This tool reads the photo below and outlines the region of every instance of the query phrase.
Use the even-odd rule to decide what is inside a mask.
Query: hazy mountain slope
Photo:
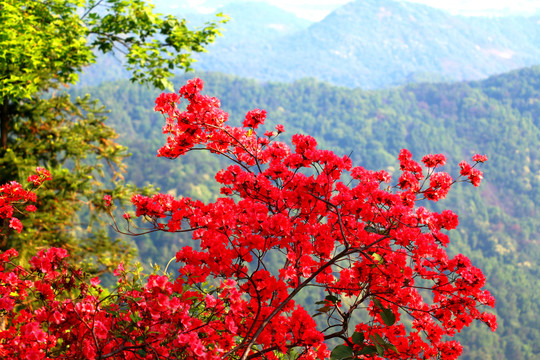
[[[223,28],[223,36],[215,46],[223,46],[246,42],[256,43],[260,42],[265,43],[278,37],[295,33],[308,27],[312,22],[299,18],[294,14],[281,9],[275,6],[260,2],[246,2],[244,3],[232,3],[219,8],[216,11],[220,12],[230,17],[230,21]],[[197,15],[187,15],[191,22],[195,24],[207,18],[207,16]]]
[[[424,5],[391,0],[357,0],[341,7],[322,20],[301,31],[266,42],[262,38],[250,47],[231,36],[226,42],[239,44],[232,49],[223,50],[219,40],[209,53],[200,55],[197,67],[202,70],[221,71],[264,80],[277,81],[289,81],[303,77],[313,77],[336,84],[353,87],[376,88],[405,83],[418,78],[423,79],[477,79],[525,66],[540,64],[540,17],[524,17],[484,18],[453,16],[445,12]]]
[[[216,10],[231,16],[231,21],[224,26],[223,36],[207,47],[207,53],[197,55],[198,62],[194,67],[200,70],[223,72],[268,81],[292,81],[305,77],[314,77],[337,85],[366,88],[379,88],[419,81],[438,81],[479,79],[521,67],[540,64],[540,15],[528,17],[472,17],[454,16],[440,10],[423,5],[395,0],[357,0],[340,7],[320,22],[311,23],[274,6],[259,2],[240,2],[230,1]],[[118,60],[108,57],[99,60],[97,64],[87,69],[81,78],[82,85],[91,85],[128,76],[122,69]],[[187,19],[190,26],[199,26],[213,18],[212,14],[204,15],[187,11],[188,7],[162,9],[176,12]]]

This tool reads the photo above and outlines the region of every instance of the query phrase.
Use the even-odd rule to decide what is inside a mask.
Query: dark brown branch
[[[295,288],[283,302],[279,306],[275,308],[272,312],[263,322],[248,344],[240,360],[247,360],[251,348],[255,343],[256,340],[273,318],[281,312],[281,311],[288,303],[291,300],[306,286],[315,278],[327,268],[331,266],[336,262],[342,258],[349,255],[354,252],[349,249],[345,249],[322,266],[301,284]]]
[[[1,107],[0,116],[0,143],[3,150],[7,149],[7,139],[9,127],[10,119],[10,115],[8,109],[8,105],[9,101],[7,97],[3,99],[3,102]]]

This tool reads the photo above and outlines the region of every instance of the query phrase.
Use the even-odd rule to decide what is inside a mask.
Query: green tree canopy
[[[132,73],[132,81],[151,84],[162,89],[170,86],[169,78],[174,69],[190,70],[193,52],[199,52],[219,34],[219,25],[227,19],[218,19],[197,30],[188,29],[186,20],[155,13],[152,5],[143,0],[0,0],[0,184],[13,180],[24,181],[35,166],[43,166],[51,171],[54,180],[47,185],[46,193],[40,197],[39,211],[28,216],[24,221],[30,230],[22,235],[13,232],[1,241],[0,249],[16,247],[23,256],[37,248],[51,245],[68,248],[75,255],[73,261],[83,261],[95,271],[108,269],[121,258],[127,259],[134,253],[128,244],[109,241],[106,231],[100,225],[100,216],[105,213],[103,195],[111,195],[118,199],[126,199],[131,189],[122,183],[122,159],[128,155],[126,149],[115,142],[117,133],[105,124],[105,110],[87,97],[72,99],[57,89],[77,82],[79,72],[94,62],[97,53],[117,52],[124,57],[127,67]]]

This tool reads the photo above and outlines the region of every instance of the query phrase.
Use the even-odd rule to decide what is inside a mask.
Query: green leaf
[[[394,325],[394,324],[396,321],[396,317],[392,310],[388,309],[385,308],[380,315],[385,325],[390,326]]]
[[[377,306],[379,309],[384,310],[384,308],[381,302],[377,298],[373,297],[372,296],[372,300],[376,307]]]
[[[375,306],[382,310],[381,314],[380,314],[383,321],[385,325],[390,326],[392,326],[396,321],[396,317],[392,310],[388,308],[385,308],[380,301],[376,298],[372,298],[372,300]]]
[[[359,332],[354,332],[351,338],[353,343],[359,345],[363,344],[363,343],[365,339],[364,334]]]
[[[372,254],[371,255],[371,256],[375,262],[376,261],[379,264],[383,264],[384,262],[384,258],[380,255],[378,253],[374,253]]]
[[[328,295],[324,298],[328,301],[333,302],[331,303],[335,303],[339,302],[339,300],[336,296],[332,295]]]
[[[377,354],[381,356],[385,353],[385,349],[389,349],[399,354],[399,352],[395,346],[384,339],[378,334],[373,334],[371,337],[374,343],[376,348]]]
[[[332,350],[330,358],[331,360],[352,359],[354,355],[353,349],[345,345],[338,345],[337,347]]]
[[[371,345],[363,348],[358,352],[357,351],[357,355],[366,355],[375,354],[377,351],[376,347]]]
[[[376,348],[376,351],[379,356],[381,356],[384,354],[385,348],[382,346],[386,343],[379,334],[373,334],[375,335],[371,335],[371,337],[373,341]]]
[[[395,345],[388,343],[386,343],[385,342],[384,347],[393,351],[397,353],[398,355],[399,353],[399,352],[396,347]]]
[[[292,348],[290,349],[289,349],[285,355],[284,359],[290,360],[294,360],[298,359],[300,355],[296,350],[297,349]]]
[[[385,351],[383,346],[382,346],[377,343],[375,343],[376,351],[379,356],[383,356],[384,355],[384,351]]]
[[[317,311],[322,313],[326,313],[333,309],[333,307],[329,306],[326,306],[322,307],[318,309],[317,310]]]
[[[133,322],[136,323],[142,319],[138,316],[138,314],[136,313],[131,313],[130,317]]]

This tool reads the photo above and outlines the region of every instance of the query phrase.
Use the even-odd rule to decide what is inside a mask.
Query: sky
[[[470,15],[493,15],[514,14],[525,15],[540,12],[540,0],[401,0],[404,1],[420,3],[447,11],[453,14]],[[263,1],[294,13],[299,17],[314,21],[319,21],[335,9],[352,0],[249,0],[252,1]],[[167,7],[171,9],[181,7],[174,3],[182,3],[183,7],[187,4],[190,8],[195,8],[204,13],[211,13],[218,9],[216,5],[231,2],[239,2],[247,0],[151,0],[160,8]]]

